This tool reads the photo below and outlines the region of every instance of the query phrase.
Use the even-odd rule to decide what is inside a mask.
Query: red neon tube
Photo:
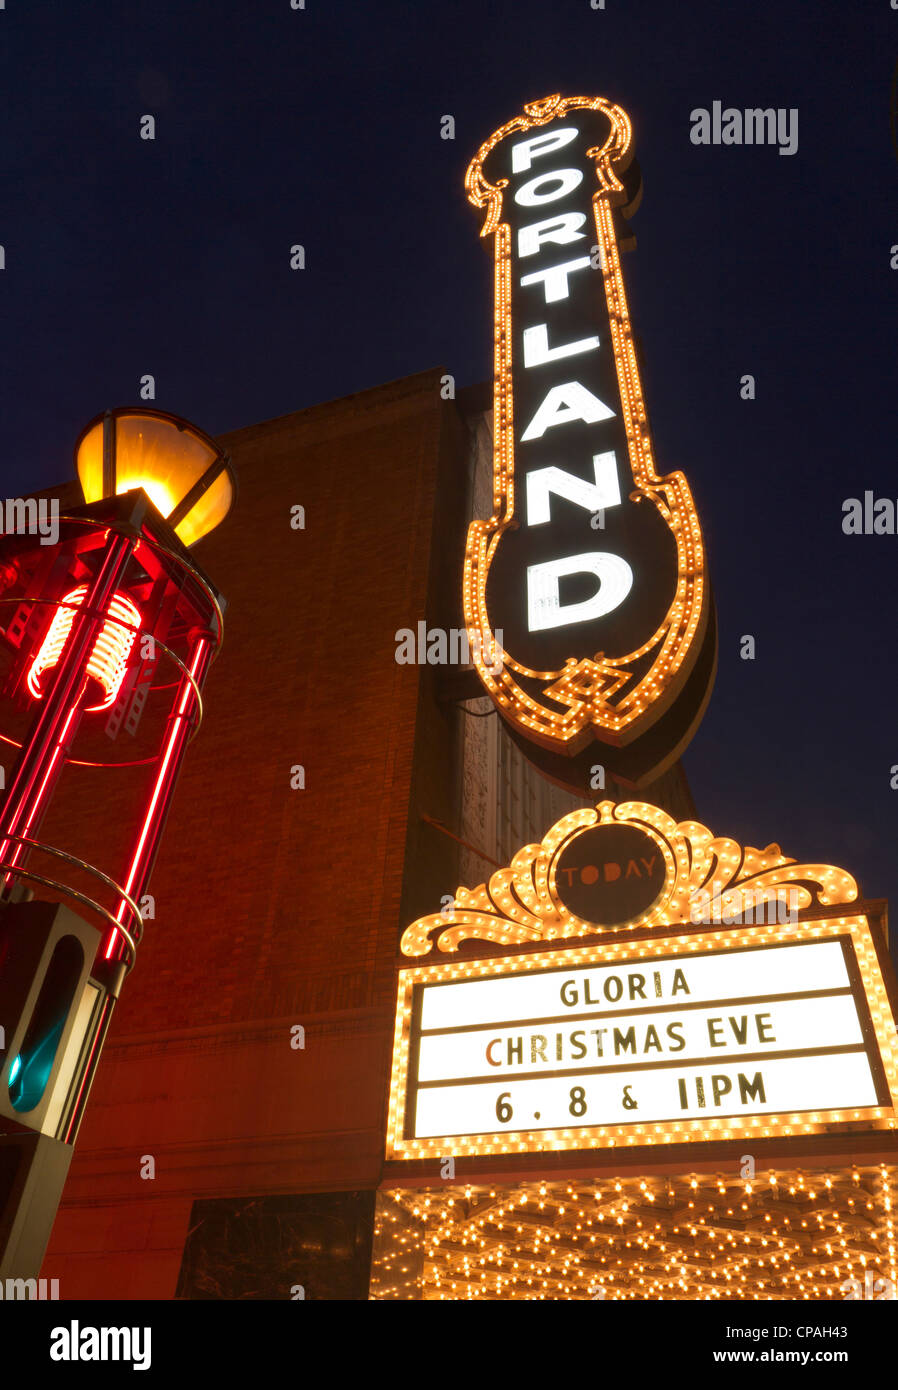
[[[68,745],[74,736],[81,712],[80,703],[87,684],[87,669],[98,633],[102,631],[109,603],[130,561],[134,543],[132,538],[115,533],[107,533],[107,542],[98,572],[88,588],[83,607],[76,612],[71,631],[45,700],[22,748],[0,816],[0,862],[22,863],[27,856],[27,847],[15,843],[7,837],[25,835],[37,826],[49,795],[64,765]],[[11,869],[4,877],[3,892],[7,891],[15,872]]]
[[[156,855],[191,727],[191,718],[196,702],[193,684],[183,675],[169,719],[169,724],[156,778],[142,826],[135,845],[124,889],[136,901],[145,890]],[[211,658],[212,646],[209,634],[202,633],[199,637],[188,667],[191,676],[201,691]],[[123,940],[113,927],[110,932],[103,954],[105,960],[121,957]],[[115,916],[120,922],[129,911],[126,900],[121,898]]]

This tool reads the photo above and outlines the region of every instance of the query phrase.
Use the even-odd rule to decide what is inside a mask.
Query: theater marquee
[[[387,1149],[390,1158],[649,1145],[815,1133],[827,1128],[894,1128],[898,1078],[898,1038],[870,927],[864,915],[844,910],[858,895],[851,875],[830,866],[794,863],[772,845],[763,851],[743,848],[691,821],[678,825],[665,813],[644,803],[606,804],[571,814],[473,894],[460,889],[451,912],[419,920],[402,937],[405,955],[457,951],[464,940],[477,938],[508,944],[593,936],[593,943],[425,966],[400,971]],[[705,926],[691,921],[695,899],[723,908]],[[779,910],[787,897],[800,907],[791,921]]]
[[[486,213],[482,234],[493,238],[495,264],[494,509],[490,519],[472,522],[467,540],[464,582],[465,622],[485,652],[493,652],[496,629],[503,631],[502,668],[476,657],[479,677],[513,731],[546,756],[534,759],[548,774],[582,789],[585,765],[576,772],[570,762],[599,740],[609,769],[638,784],[661,772],[683,749],[704,709],[714,672],[716,643],[701,531],[684,473],[657,474],[618,253],[627,235],[621,219],[639,202],[638,178],[633,177],[630,121],[621,108],[602,99],[552,97],[527,106],[483,145],[467,171],[468,198]]]

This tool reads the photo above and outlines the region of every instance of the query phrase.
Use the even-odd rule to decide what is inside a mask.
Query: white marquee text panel
[[[589,1076],[519,1080],[497,1078],[496,1082],[426,1088],[418,1092],[413,1138],[576,1128],[757,1115],[828,1111],[847,1111],[877,1106],[876,1088],[865,1052],[829,1056],[749,1062],[742,1068],[732,1063],[707,1066],[687,1066]],[[739,1072],[752,1084],[760,1073],[766,1099],[740,1102]],[[497,1120],[496,1103],[505,1092],[514,1113],[506,1124]],[[587,1109],[579,1116],[571,1111],[571,1089],[581,1086]],[[706,1104],[699,1105],[695,1078],[702,1078]],[[724,1078],[718,1084],[720,1103],[714,1104],[713,1077]],[[688,1105],[683,1109],[678,1082],[683,1079]],[[637,1106],[634,1110],[623,1103],[627,1093]],[[725,1080],[731,1089],[723,1094]]]
[[[423,988],[421,1028],[437,1030],[479,1022],[512,1022],[523,1019],[610,1011],[617,1008],[695,1002],[843,988],[850,985],[841,946],[836,940],[775,947],[764,946],[713,953],[689,953],[627,962],[503,976]],[[676,970],[681,970],[689,990],[673,991]],[[560,992],[566,981],[569,999],[575,991],[578,1003],[566,1006]],[[661,995],[656,994],[654,974],[660,975]],[[611,982],[613,976],[619,981],[623,992],[615,999],[619,987]]]
[[[613,1016],[607,1020],[582,1022],[574,1020],[533,1026],[489,1027],[477,1031],[423,1036],[420,1041],[417,1076],[418,1081],[447,1080],[495,1075],[499,1078],[517,1073],[623,1065],[630,1063],[704,1058],[725,1059],[736,1054],[830,1048],[863,1042],[863,1033],[853,996],[841,995],[749,1005],[736,1005]],[[616,1055],[614,1048],[614,1030],[623,1035],[634,1029],[635,1052],[621,1049]],[[509,1060],[509,1041],[513,1044],[522,1041],[521,1060]],[[648,1027],[653,1028],[662,1047],[645,1047]],[[675,1035],[667,1035],[668,1024],[676,1024]],[[544,1061],[540,1055],[539,1041],[544,1039]],[[601,1039],[593,1033],[603,1029]],[[717,1025],[709,1030],[709,1019]],[[685,1047],[676,1047],[684,1039]]]

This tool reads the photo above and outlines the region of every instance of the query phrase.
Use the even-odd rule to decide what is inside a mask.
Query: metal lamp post
[[[0,547],[1,641],[10,663],[3,696],[21,711],[33,707],[31,724],[19,752],[0,811],[0,1278],[34,1278],[39,1272],[114,1005],[145,929],[139,904],[147,888],[187,744],[201,722],[203,682],[222,639],[224,601],[187,549],[222,520],[234,500],[235,484],[229,461],[211,438],[186,421],[160,411],[122,408],[97,417],[81,432],[75,461],[86,504],[60,517],[60,539],[49,548],[25,532],[5,537]],[[122,769],[151,766],[149,786],[134,817],[130,852],[123,872],[115,878],[61,846],[38,839],[43,816],[62,778],[76,767],[111,765],[75,756],[79,732],[105,712],[106,730],[135,729],[153,696],[171,697],[158,745],[150,757],[116,764]],[[154,676],[164,660],[175,666],[176,680],[156,685]],[[89,893],[72,885],[73,872],[93,885]],[[33,861],[47,858],[53,868],[37,872]]]

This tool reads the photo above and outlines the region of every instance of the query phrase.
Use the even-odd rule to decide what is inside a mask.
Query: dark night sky
[[[709,710],[685,761],[701,818],[717,832],[851,870],[869,895],[898,899],[898,792],[890,789],[890,765],[898,763],[894,597],[898,536],[843,536],[841,502],[866,490],[896,499],[896,271],[890,270],[890,246],[898,241],[898,170],[889,130],[889,93],[898,47],[898,14],[889,4],[608,1],[604,12],[581,0],[416,5],[317,0],[294,12],[286,0],[248,4],[169,1],[28,7],[13,0],[0,12],[1,242],[8,258],[0,279],[0,487],[11,497],[68,477],[78,429],[103,407],[136,401],[141,374],[156,376],[156,402],[217,434],[441,364],[464,386],[491,373],[490,264],[461,183],[470,155],[526,101],[554,92],[607,95],[631,113],[646,195],[634,223],[640,247],[623,260],[634,323],[646,356],[644,381],[659,470],[685,469],[707,537],[721,634],[720,669]],[[733,107],[798,107],[799,152],[781,157],[774,148],[692,146],[690,111],[718,100]],[[307,271],[290,272],[289,245],[305,244]],[[139,140],[142,113],[157,116],[156,142]],[[757,401],[740,401],[739,378],[756,375]],[[740,661],[739,638],[756,636],[757,660]],[[456,117],[456,141],[440,140],[441,115]]]

